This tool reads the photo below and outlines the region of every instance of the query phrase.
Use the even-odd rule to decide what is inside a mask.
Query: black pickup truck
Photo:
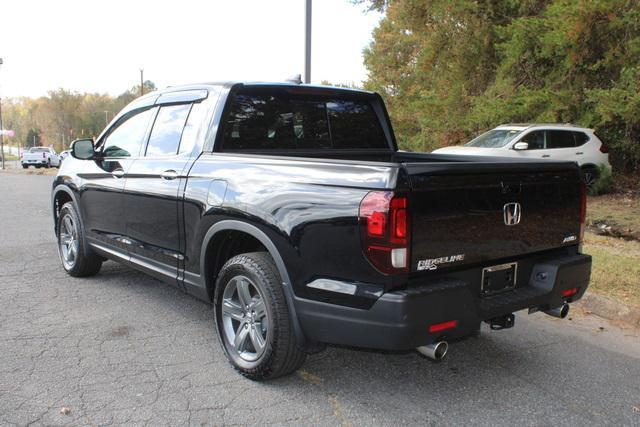
[[[493,330],[514,326],[514,312],[525,309],[565,317],[569,304],[583,296],[590,279],[591,257],[580,253],[587,198],[576,163],[526,161],[399,152],[384,103],[378,94],[347,89],[291,84],[222,83],[174,87],[140,97],[119,113],[96,140],[77,140],[53,184],[52,203],[62,267],[72,276],[94,276],[107,258],[148,273],[214,305],[217,334],[231,364],[251,379],[273,378],[297,370],[308,352],[318,350],[324,343],[387,350],[415,349],[435,360],[445,356],[448,341],[476,333],[484,320]]]

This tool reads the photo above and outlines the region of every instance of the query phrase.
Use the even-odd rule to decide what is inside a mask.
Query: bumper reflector
[[[457,327],[459,321],[455,320],[450,320],[452,321],[448,321],[430,325],[428,329],[430,333],[434,333],[439,332]]]
[[[562,291],[562,296],[565,297],[569,297],[574,295],[578,293],[578,288],[576,287],[573,288],[572,288]]]

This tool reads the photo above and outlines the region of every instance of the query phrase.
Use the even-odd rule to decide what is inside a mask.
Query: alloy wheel
[[[584,174],[585,185],[590,186],[594,184],[596,180],[596,175],[594,172],[590,171],[586,171]]]
[[[259,289],[252,280],[245,276],[240,275],[231,278],[224,289],[221,307],[224,334],[229,346],[229,350],[245,361],[252,362],[258,360],[265,350],[268,337],[270,323],[264,299]]]
[[[71,215],[66,214],[61,221],[59,233],[59,244],[61,259],[66,269],[69,270],[73,268],[76,262],[78,255],[78,232],[76,223]]]

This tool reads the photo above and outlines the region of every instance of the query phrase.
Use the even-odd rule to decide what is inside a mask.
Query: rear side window
[[[572,132],[574,136],[576,144],[576,146],[580,146],[586,143],[589,139],[588,135],[583,132],[575,131],[573,132]]]
[[[174,155],[177,153],[185,123],[192,104],[181,104],[161,107],[156,117],[149,139],[146,151],[146,156],[159,156]]]
[[[363,149],[372,148],[383,149],[388,148],[388,142],[370,100],[364,97],[350,97],[340,98],[327,94],[296,94],[275,90],[256,93],[238,93],[233,101],[225,122],[222,145],[223,149],[234,150],[325,149]]]
[[[551,149],[560,148],[564,148],[575,147],[575,142],[573,132],[569,131],[555,130],[548,130],[547,133],[547,148]]]
[[[204,118],[204,114],[206,111],[202,103],[195,103],[191,108],[180,142],[179,150],[179,154],[190,153],[192,150],[195,144],[199,127]]]

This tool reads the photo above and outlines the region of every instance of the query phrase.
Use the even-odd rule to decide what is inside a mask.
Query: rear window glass
[[[36,152],[49,152],[49,148],[41,147],[34,147],[30,149],[29,152],[33,153]]]
[[[580,146],[586,143],[589,139],[588,135],[582,132],[576,131],[573,132],[575,138],[576,144],[576,146]]]
[[[322,94],[295,94],[278,90],[253,93],[237,93],[225,122],[222,145],[223,149],[232,150],[325,149],[362,149],[371,148],[384,149],[389,147],[378,118],[369,99],[361,97],[340,97]]]

